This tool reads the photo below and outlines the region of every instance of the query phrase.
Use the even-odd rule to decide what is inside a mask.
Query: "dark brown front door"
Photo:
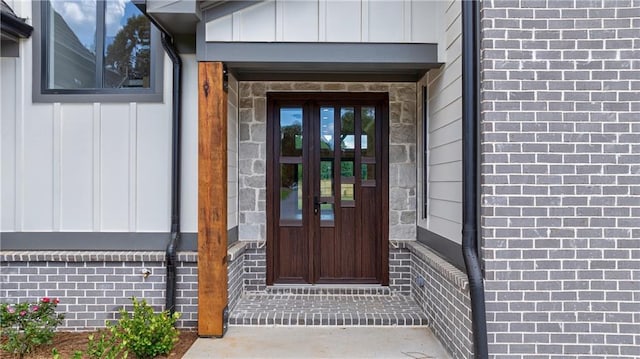
[[[267,133],[267,284],[290,283],[373,283],[388,284],[388,154],[387,150],[388,114],[388,97],[386,93],[269,93],[268,98]]]

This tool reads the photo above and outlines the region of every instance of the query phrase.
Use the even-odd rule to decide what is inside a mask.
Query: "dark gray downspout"
[[[478,159],[479,101],[480,82],[479,73],[480,58],[479,47],[480,30],[479,25],[479,2],[462,0],[462,79],[463,87],[462,91],[463,107],[462,119],[463,133],[463,216],[462,245],[463,255],[469,282],[472,317],[472,326],[474,346],[474,353],[476,358],[488,358],[488,349],[485,302],[484,294],[483,275],[478,255],[479,247],[478,224],[478,186],[479,182],[478,171]]]
[[[173,67],[172,98],[172,156],[171,179],[171,229],[170,240],[166,248],[166,285],[165,308],[172,316],[175,311],[176,293],[176,279],[177,249],[180,243],[181,235],[180,231],[181,173],[181,74],[182,62],[180,58],[171,35],[146,12],[146,4],[143,2],[135,2],[136,5],[143,13],[161,32],[161,42],[165,51],[172,61]]]
[[[167,32],[163,30],[162,37],[162,41],[163,47],[171,59],[173,66],[172,111],[172,162],[171,211],[171,237],[166,249],[166,268],[167,272],[166,287],[166,308],[172,315],[175,311],[176,293],[176,279],[177,249],[180,243],[181,235],[180,221],[181,185],[181,85],[181,71],[182,63],[174,44],[173,40]]]

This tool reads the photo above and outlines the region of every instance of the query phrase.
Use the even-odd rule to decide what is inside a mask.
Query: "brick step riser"
[[[389,287],[368,287],[360,288],[320,287],[268,287],[262,292],[247,292],[254,294],[283,295],[379,295],[386,296],[394,294]]]
[[[229,325],[232,326],[428,326],[428,322],[426,318],[422,318],[418,315],[410,315],[406,314],[395,317],[385,316],[372,316],[372,315],[354,318],[350,317],[345,318],[326,315],[321,316],[319,315],[303,317],[280,317],[280,316],[244,318],[229,318]]]

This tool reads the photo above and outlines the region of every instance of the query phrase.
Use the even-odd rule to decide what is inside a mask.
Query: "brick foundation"
[[[55,297],[60,299],[59,312],[65,313],[65,320],[60,329],[76,331],[87,330],[104,327],[106,321],[114,320],[119,309],[131,303],[130,297],[143,298],[158,310],[164,309],[165,299],[165,283],[166,273],[164,252],[3,252],[0,256],[0,297],[9,302],[35,301],[43,297]],[[196,252],[179,253],[177,275],[176,310],[182,314],[177,327],[186,328],[195,327],[197,322],[197,273]],[[148,269],[151,273],[146,279],[143,274],[143,269]]]

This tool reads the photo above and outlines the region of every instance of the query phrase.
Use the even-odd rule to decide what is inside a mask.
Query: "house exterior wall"
[[[471,313],[471,303],[469,291],[469,286],[466,274],[446,261],[420,242],[405,242],[404,246],[410,255],[411,264],[410,268],[411,286],[411,294],[427,315],[429,326],[453,358],[465,358],[470,359],[474,358]]]
[[[3,141],[2,162],[2,218],[0,230],[9,231],[45,232],[50,231],[119,231],[142,232],[169,231],[170,176],[171,62],[164,56],[164,103],[32,103],[33,54],[31,38],[21,42],[21,57],[13,59],[2,59],[2,94],[14,93],[14,97],[2,98],[3,117],[1,121]],[[19,16],[32,18],[32,2],[14,2],[14,9]],[[12,71],[14,76],[3,76]]]
[[[266,241],[266,92],[271,91],[326,91],[389,92],[389,131],[389,193],[390,199],[389,222],[389,240],[416,240],[416,164],[415,159],[416,139],[415,106],[416,96],[415,83],[339,83],[297,82],[241,82],[239,86],[240,99],[239,104],[239,204],[240,208],[239,233],[239,240],[258,241]]]
[[[462,69],[462,50],[461,1],[452,1],[446,7],[444,18],[445,26],[445,53],[446,63],[437,69],[430,70],[418,83],[417,113],[418,119],[418,134],[420,147],[418,159],[418,226],[424,228],[456,243],[461,244],[462,202],[462,97],[461,73]],[[427,169],[428,183],[426,190],[423,186],[422,171],[424,158],[423,115],[422,87],[427,86],[427,120],[428,128],[427,137]],[[424,190],[427,191],[427,210],[425,216],[424,209]]]
[[[17,58],[2,58],[0,68],[2,79],[0,90],[2,147],[0,232],[168,232],[170,223],[171,119],[171,62],[164,56],[164,101],[160,103],[71,103],[34,103],[31,98],[32,56],[32,40],[23,40],[21,56]],[[182,149],[182,166],[181,227],[183,232],[197,232],[197,176],[198,172],[197,65],[194,55],[181,55],[183,64]],[[236,227],[238,222],[237,169],[237,81],[231,76],[229,98],[229,162],[228,229]],[[31,12],[30,2],[17,2],[16,9]]]
[[[165,252],[35,252],[0,252],[0,298],[10,303],[33,301],[43,297],[59,298],[60,302],[57,311],[65,314],[65,320],[60,328],[64,330],[79,331],[103,328],[106,321],[115,321],[118,310],[124,306],[131,308],[131,297],[145,300],[157,310],[164,310],[166,273]],[[197,326],[197,254],[192,251],[178,254],[176,300],[176,311],[182,314],[177,327],[192,328]],[[151,274],[145,278],[141,270],[148,269]],[[230,270],[236,265],[232,260]]]
[[[324,0],[304,1],[270,0],[255,4],[228,14],[217,15],[215,8],[205,13],[205,31],[206,41],[213,42],[334,42],[409,43],[438,43],[442,41],[443,28],[441,22],[444,9],[451,2],[410,0],[404,1],[374,1],[366,0],[328,1]]]
[[[560,357],[565,358],[640,358],[640,185],[640,62],[640,2],[632,1],[511,1],[488,0],[482,3],[482,224],[489,348],[492,358]]]

